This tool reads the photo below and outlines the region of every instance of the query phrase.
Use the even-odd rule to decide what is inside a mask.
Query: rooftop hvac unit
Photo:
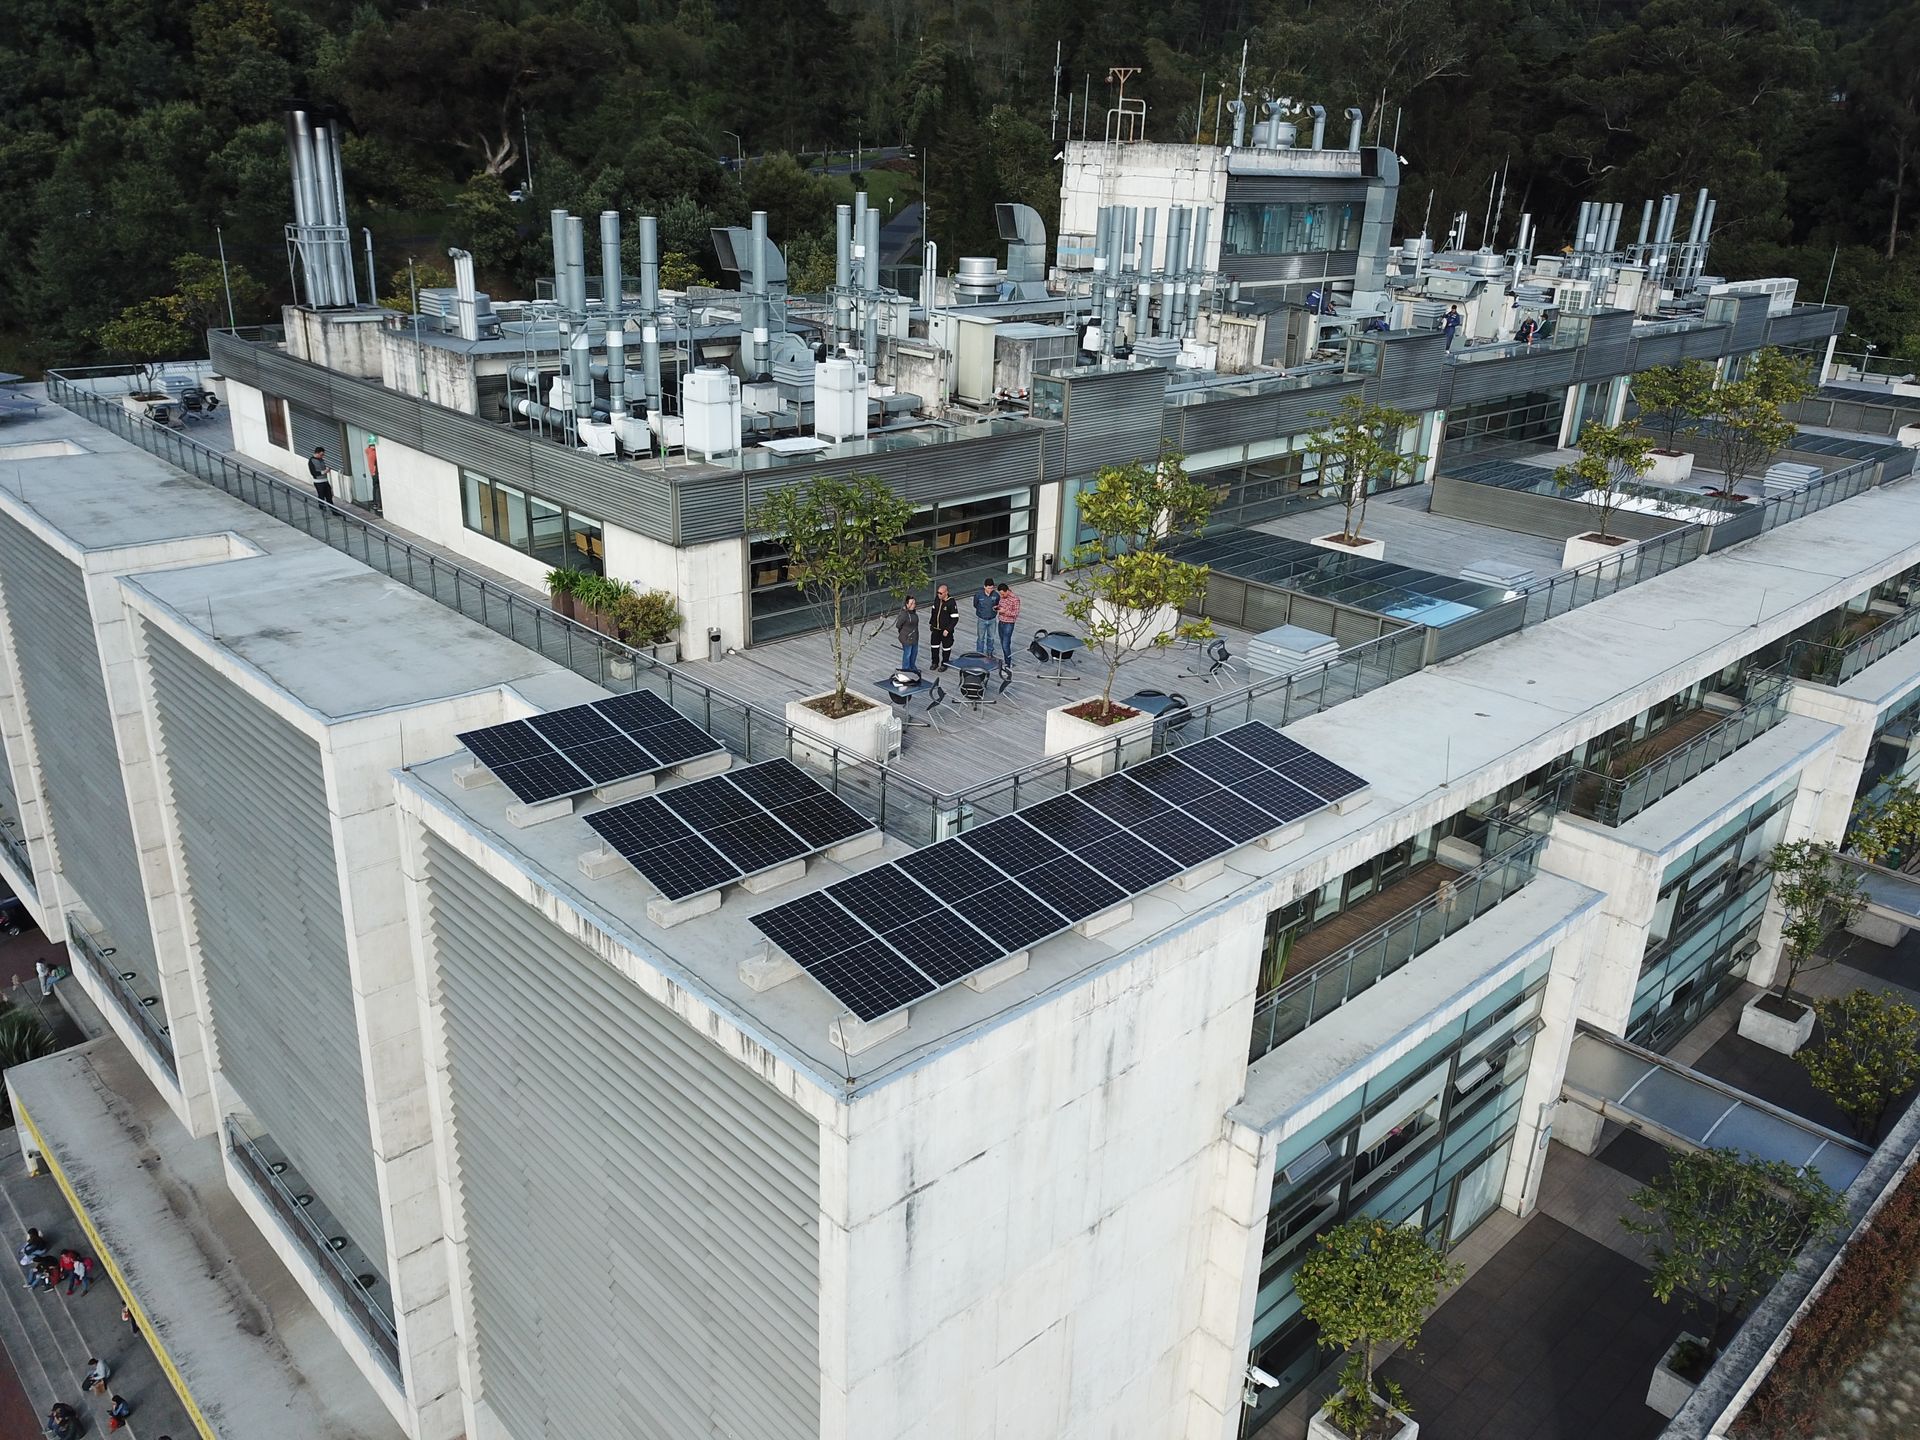
[[[850,359],[831,359],[816,363],[814,375],[815,435],[835,442],[865,437],[868,432],[868,394],[870,373],[864,364]]]
[[[742,402],[740,380],[730,371],[720,367],[700,367],[688,373],[682,383],[682,407],[685,423],[685,448],[689,454],[698,453],[710,462],[717,456],[731,455],[739,450],[742,425]]]
[[[1708,288],[1709,295],[1765,295],[1768,299],[1768,316],[1787,314],[1793,307],[1796,299],[1798,280],[1793,278],[1768,278],[1713,284]]]

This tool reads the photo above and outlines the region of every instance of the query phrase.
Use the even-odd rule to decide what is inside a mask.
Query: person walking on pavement
[[[309,458],[308,465],[309,473],[316,496],[324,504],[333,506],[334,500],[330,476],[331,472],[326,457],[324,447],[316,447]]]
[[[139,1334],[139,1327],[137,1319],[132,1311],[129,1303],[123,1303],[121,1314],[121,1319],[129,1328],[136,1338]]]
[[[929,624],[932,647],[932,669],[938,673],[946,670],[954,647],[959,620],[957,602],[951,595],[947,584],[941,584],[937,588]]]
[[[1012,592],[1010,584],[1004,581],[999,584],[996,614],[1004,667],[1011,671],[1013,638],[1020,612],[1021,604],[1020,598]]]
[[[999,597],[993,578],[989,577],[983,581],[983,589],[975,594],[973,602],[977,623],[976,651],[990,657],[994,648],[993,640]]]
[[[905,598],[902,610],[897,613],[895,620],[896,629],[902,652],[901,669],[916,672],[921,633],[921,622],[915,597],[910,595]]]

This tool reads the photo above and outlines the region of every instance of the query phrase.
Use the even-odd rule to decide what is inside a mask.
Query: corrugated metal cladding
[[[746,530],[744,490],[741,475],[730,474],[681,483],[674,487],[673,493],[676,509],[674,529],[681,545],[740,537]]]
[[[333,845],[317,745],[158,629],[145,626],[156,710],[163,739],[221,1068],[240,1096],[350,1237],[384,1274],[386,1255]]]
[[[316,447],[324,448],[331,464],[337,469],[349,468],[343,430],[336,420],[320,417],[290,402],[288,411],[293,453],[299,456],[309,456]]]
[[[1087,475],[1103,465],[1157,457],[1160,446],[1167,372],[1159,368],[1070,375],[1067,381],[1065,459],[1065,473],[1072,478]]]
[[[1775,346],[1800,344],[1830,336],[1843,330],[1848,313],[1845,306],[1811,306],[1768,319],[1767,343]]]
[[[890,454],[867,455],[809,465],[747,472],[747,504],[757,507],[767,494],[785,484],[822,475],[876,474],[883,479],[897,496],[918,502],[949,499],[1038,484],[1042,479],[1041,458],[1042,430],[1022,430],[908,449]],[[1157,444],[1146,453],[1157,451],[1159,404],[1157,397],[1150,408]],[[1156,397],[1164,385],[1164,372],[1147,372],[1153,374]]]
[[[1636,338],[1632,347],[1632,365],[1635,370],[1674,364],[1683,357],[1682,333],[1675,333],[1647,336]]]
[[[428,890],[444,1020],[481,1393],[516,1440],[573,1440],[587,1429],[648,1436],[806,1440],[819,1434],[818,1128],[806,1115],[725,1057],[582,946],[555,930],[441,840],[427,837]]]
[[[1368,182],[1362,177],[1347,178],[1270,176],[1229,176],[1225,196],[1225,204],[1299,201],[1363,203],[1367,196]]]
[[[1437,332],[1391,337],[1383,346],[1382,373],[1369,382],[1369,395],[1380,402],[1400,409],[1417,410],[1437,408],[1447,379],[1445,339]]]
[[[1615,312],[1609,311],[1592,316],[1589,342],[1581,353],[1580,375],[1585,380],[1610,378],[1628,372],[1632,343],[1632,313],[1623,311]]]
[[[1577,351],[1536,351],[1473,364],[1460,363],[1453,366],[1448,404],[1455,406],[1496,398],[1564,387],[1570,384]]]
[[[1330,279],[1352,278],[1357,271],[1357,252],[1346,251],[1270,256],[1235,254],[1221,256],[1221,271],[1231,278],[1250,283],[1264,284],[1283,281],[1308,282]]]
[[[251,385],[257,382],[259,347],[222,331],[215,330],[208,333],[209,355],[215,370],[227,377]]]
[[[134,969],[151,978],[155,973],[151,928],[88,598],[80,570],[10,517],[0,516],[0,573],[28,715],[31,721],[55,847],[62,873]]]
[[[1726,326],[1712,326],[1706,328],[1684,332],[1680,335],[1682,355],[1688,358],[1717,358],[1727,352],[1729,332]]]
[[[1765,296],[1740,297],[1737,316],[1733,322],[1731,334],[1725,345],[1729,351],[1739,352],[1758,348],[1764,344],[1768,326],[1768,302]]]

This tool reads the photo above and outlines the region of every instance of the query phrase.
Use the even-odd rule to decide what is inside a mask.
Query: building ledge
[[[117,1038],[104,1038],[10,1070],[6,1078],[26,1148],[36,1149],[57,1180],[107,1274],[132,1306],[202,1437],[238,1440],[335,1440],[344,1432],[369,1440],[399,1440],[404,1433],[228,1189],[216,1144],[189,1138]]]
[[[1335,1096],[1349,1090],[1361,1072],[1380,1070],[1436,1032],[1444,1017],[1456,1015],[1544,954],[1601,902],[1601,894],[1568,879],[1542,874],[1482,917],[1420,955],[1369,990],[1358,1002],[1344,1006],[1266,1055],[1250,1068],[1244,1100],[1228,1114],[1236,1122],[1260,1133],[1283,1128],[1290,1134],[1311,1124]]]

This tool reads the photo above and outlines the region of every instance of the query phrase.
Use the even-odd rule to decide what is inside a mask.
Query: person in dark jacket
[[[999,595],[993,579],[989,577],[983,581],[983,588],[972,597],[977,623],[976,652],[990,657],[993,651]]]
[[[324,504],[333,505],[333,494],[331,482],[331,470],[323,447],[315,447],[308,461],[309,474],[316,495]]]
[[[928,621],[932,648],[932,669],[936,672],[944,671],[948,665],[955,642],[959,619],[957,601],[951,596],[948,585],[942,584],[937,587],[933,608]]]
[[[895,624],[902,651],[901,669],[916,672],[921,633],[921,621],[916,599],[912,596],[907,596],[901,611],[896,615]]]

